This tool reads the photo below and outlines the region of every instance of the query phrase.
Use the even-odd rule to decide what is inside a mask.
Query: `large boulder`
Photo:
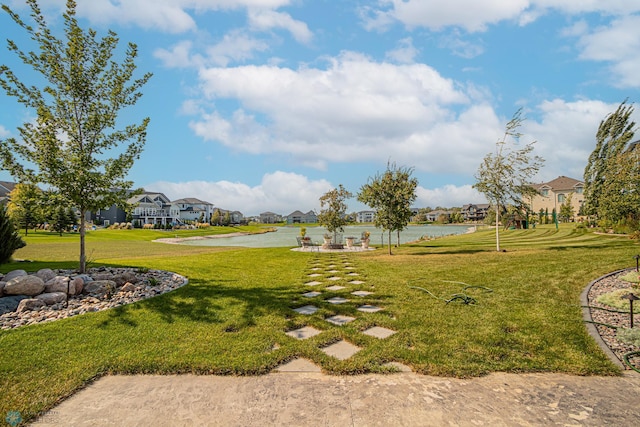
[[[0,297],[4,296],[3,295],[3,291],[6,284],[6,282],[4,281],[0,281]]]
[[[136,290],[136,286],[129,282],[128,282],[124,284],[120,289],[121,292],[133,292]]]
[[[36,299],[32,299],[28,298],[20,301],[16,310],[19,313],[27,311],[31,311],[45,306],[45,303],[43,301]]]
[[[38,277],[34,275],[28,275],[26,276],[20,276],[8,281],[4,288],[4,294],[9,295],[21,295],[34,296],[43,292],[45,288],[44,282]]]
[[[66,301],[67,299],[67,294],[64,292],[52,292],[48,293],[43,293],[39,295],[35,296],[35,298],[43,302],[47,305],[51,305]]]
[[[5,275],[2,280],[6,282],[8,282],[13,279],[17,277],[23,276],[27,276],[27,272],[24,270],[13,270]]]
[[[19,295],[17,296],[8,296],[0,298],[0,315],[7,313],[16,311],[21,300],[28,299],[28,297],[24,295]]]
[[[79,276],[77,277],[76,277],[71,280],[73,287],[74,291],[72,293],[70,289],[69,295],[78,295],[82,293],[83,291],[84,286],[85,282],[83,278]]]
[[[116,283],[111,280],[95,280],[92,282],[90,282],[85,285],[83,291],[84,293],[99,297],[102,297],[110,295],[114,293],[116,288]]]
[[[56,277],[56,275],[54,271],[48,268],[44,268],[46,269],[41,269],[37,272],[35,274],[36,276],[41,278],[45,283],[52,279],[52,278]]]
[[[136,275],[132,272],[127,271],[123,273],[115,275],[112,280],[116,281],[116,287],[120,287],[127,283],[127,282],[133,284],[137,283],[139,280]]]
[[[55,276],[45,283],[45,292],[49,293],[54,292],[62,292],[71,294],[75,294],[75,284],[73,289],[71,289],[72,285],[70,282],[70,278],[66,276]]]
[[[95,273],[91,275],[91,278],[95,281],[113,280],[114,276],[114,275],[110,273],[103,272],[101,273]]]

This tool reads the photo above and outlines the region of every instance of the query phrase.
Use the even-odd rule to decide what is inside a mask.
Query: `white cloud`
[[[545,160],[545,164],[538,177],[538,181],[543,182],[553,179],[560,175],[565,175],[581,180],[589,156],[595,147],[595,137],[600,122],[617,108],[618,104],[608,104],[601,101],[589,100],[581,100],[570,102],[559,99],[549,101],[545,101],[536,107],[536,112],[541,118],[537,121],[530,119],[525,121],[521,129],[524,134],[536,140],[535,153],[542,156]]]
[[[373,161],[384,164],[391,157],[402,164],[415,165],[416,169],[431,172],[469,173],[468,169],[495,139],[501,128],[500,121],[487,101],[485,92],[472,86],[466,86],[445,78],[425,64],[399,65],[374,62],[364,56],[346,52],[338,57],[328,59],[329,65],[326,69],[314,68],[289,69],[272,66],[246,66],[230,68],[209,68],[200,72],[202,91],[208,101],[220,99],[235,99],[241,107],[229,116],[217,111],[208,112],[193,120],[191,126],[195,133],[206,140],[219,142],[233,149],[254,154],[284,154],[312,167],[324,168],[328,162]]]
[[[0,125],[0,138],[8,138],[10,135],[11,134],[9,130],[7,129],[2,125]]]
[[[409,28],[423,27],[438,31],[448,27],[461,28],[468,32],[485,31],[489,25],[496,24],[503,21],[513,21],[523,25],[527,25],[551,10],[568,15],[595,13],[606,15],[622,16],[640,11],[639,1],[621,0],[609,0],[605,2],[601,0],[488,0],[481,1],[473,0],[449,0],[445,2],[430,0],[385,0],[379,2],[380,7],[376,8],[369,6],[361,8],[361,15],[366,29],[386,30],[393,22],[399,22]]]
[[[387,52],[385,56],[390,60],[397,63],[406,64],[410,64],[415,62],[415,57],[418,55],[419,51],[413,44],[412,38],[408,37],[403,39],[398,42],[398,47],[395,49]]]
[[[270,211],[286,215],[296,210],[306,211],[319,209],[319,197],[334,187],[326,180],[311,181],[306,177],[298,174],[278,171],[264,175],[260,184],[253,187],[240,182],[218,181],[214,182],[202,181],[177,182],[155,182],[144,186],[147,191],[161,191],[172,200],[185,197],[195,197],[212,203],[217,207],[230,210],[241,210],[245,216],[257,215],[261,212]]]
[[[263,31],[267,31],[276,28],[281,28],[289,31],[296,40],[301,43],[308,43],[312,40],[313,35],[306,24],[300,21],[293,19],[289,14],[272,10],[259,10],[251,9],[249,12],[249,23],[252,29]]]
[[[580,36],[578,45],[581,49],[580,60],[602,61],[611,63],[610,68],[613,74],[613,85],[623,87],[640,87],[640,75],[638,71],[640,67],[640,15],[632,15],[615,19],[606,26],[599,27],[589,31],[585,25],[579,25],[573,33],[568,30],[568,34],[575,34]]]
[[[434,189],[428,189],[420,186],[416,189],[417,199],[414,205],[421,207],[428,207],[435,208],[439,206],[444,207],[461,207],[466,204],[473,203],[486,203],[486,199],[483,195],[479,193],[469,185],[458,186],[452,185],[446,185],[442,187]]]
[[[476,43],[465,40],[463,38],[459,31],[454,31],[452,34],[444,36],[440,39],[439,44],[440,47],[451,50],[454,55],[464,58],[469,59],[476,57],[484,53],[484,48],[480,43]]]

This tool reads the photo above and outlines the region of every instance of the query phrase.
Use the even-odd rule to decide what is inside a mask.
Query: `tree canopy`
[[[391,256],[391,231],[402,231],[408,224],[412,215],[411,206],[417,196],[415,192],[418,182],[416,178],[412,178],[413,168],[398,167],[394,164],[388,164],[385,172],[369,179],[368,183],[362,186],[358,195],[358,200],[366,204],[376,211],[374,218],[374,224],[388,232],[388,249]]]
[[[9,201],[7,205],[7,212],[10,218],[20,227],[24,229],[26,236],[28,233],[28,229],[36,226],[42,218],[43,214],[43,193],[36,185],[30,184],[17,183],[9,196]]]
[[[536,190],[530,185],[531,180],[539,170],[544,161],[540,156],[532,156],[535,141],[524,145],[521,149],[516,149],[516,144],[522,135],[518,130],[524,120],[522,116],[522,109],[518,109],[512,118],[506,125],[503,137],[496,142],[495,153],[490,153],[485,156],[475,175],[476,181],[473,187],[485,196],[495,209],[496,241],[496,250],[500,252],[499,231],[500,210],[508,204],[512,204],[519,208],[524,208],[524,200],[536,194]]]
[[[15,251],[20,248],[25,246],[25,243],[19,235],[13,223],[8,216],[4,205],[0,203],[0,264],[8,262]]]
[[[338,231],[343,231],[344,227],[348,223],[348,219],[346,213],[348,207],[346,203],[346,200],[353,197],[352,193],[345,189],[341,183],[339,186],[321,196],[319,200],[322,209],[318,215],[318,222],[326,228],[329,232],[334,234],[334,244],[336,239],[336,235]]]
[[[64,24],[64,37],[58,39],[48,26],[36,0],[27,0],[35,27],[28,24],[5,4],[1,7],[30,37],[37,46],[37,51],[25,51],[8,39],[8,50],[43,78],[34,82],[25,82],[6,65],[0,65],[0,85],[7,94],[36,113],[36,120],[27,122],[18,128],[19,138],[8,138],[0,142],[0,158],[2,166],[21,182],[42,183],[66,198],[69,203],[80,211],[80,270],[85,271],[85,212],[116,204],[123,205],[128,197],[127,191],[133,185],[126,177],[135,160],[139,158],[146,140],[146,129],[150,119],[144,117],[139,124],[123,125],[117,120],[121,109],[135,104],[141,96],[140,88],[151,78],[150,72],[135,80],[137,46],[130,42],[120,63],[115,55],[119,40],[113,31],[98,40],[96,30],[82,30],[76,19],[76,1],[68,0],[63,18]]]
[[[618,107],[615,112],[608,115],[601,121],[596,136],[596,145],[588,160],[584,175],[585,188],[584,193],[585,200],[584,207],[585,214],[614,222],[631,217],[637,219],[639,214],[637,208],[640,202],[640,176],[637,144],[630,144],[634,136],[636,123],[630,119],[635,108],[625,100]]]

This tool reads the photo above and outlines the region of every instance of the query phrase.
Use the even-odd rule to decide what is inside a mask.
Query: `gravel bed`
[[[608,293],[616,290],[634,287],[638,290],[635,294],[640,296],[640,288],[635,284],[619,279],[631,270],[631,269],[604,278],[595,282],[592,286],[587,295],[590,308],[590,313],[594,322],[602,323],[614,326],[618,328],[629,328],[630,324],[630,317],[628,309],[625,313],[617,313],[598,309],[593,307],[598,307],[612,310],[618,310],[618,309],[599,303],[597,299],[600,295]],[[622,361],[625,354],[634,351],[640,351],[640,347],[625,343],[620,341],[617,336],[617,329],[601,325],[595,324],[596,328],[602,339],[615,355]],[[630,362],[638,369],[640,369],[640,355],[630,358]],[[634,328],[640,328],[640,314],[635,312],[634,319]],[[631,370],[625,363],[625,369]],[[634,304],[640,303],[639,301]]]

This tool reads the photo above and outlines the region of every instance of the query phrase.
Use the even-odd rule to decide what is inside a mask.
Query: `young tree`
[[[60,236],[62,236],[64,231],[66,231],[68,227],[68,220],[67,213],[63,205],[58,205],[58,207],[53,210],[50,220],[50,225],[52,230],[59,233]]]
[[[600,123],[596,136],[596,147],[589,157],[584,174],[584,212],[588,215],[602,217],[604,213],[601,209],[602,205],[614,203],[621,190],[620,179],[617,175],[617,163],[623,160],[625,148],[634,136],[636,124],[631,119],[634,110],[633,105],[628,104],[625,99],[614,112],[608,115]],[[619,179],[614,185],[608,185],[607,181]],[[621,187],[625,187],[624,182]]]
[[[389,254],[392,255],[391,244],[391,231],[399,232],[407,226],[412,215],[411,206],[417,196],[415,192],[418,183],[417,179],[411,177],[413,168],[398,167],[394,164],[388,164],[386,171],[382,174],[378,174],[360,189],[358,200],[366,204],[376,211],[373,224],[388,232],[388,246]]]
[[[19,57],[23,63],[41,75],[46,84],[26,84],[6,65],[0,65],[0,84],[7,94],[34,111],[37,115],[34,123],[30,121],[18,128],[20,139],[9,138],[0,142],[0,158],[3,167],[21,181],[43,183],[64,196],[80,213],[80,271],[84,272],[86,267],[85,244],[85,212],[115,204],[123,204],[127,197],[126,191],[133,183],[125,179],[134,161],[138,159],[145,143],[148,118],[143,119],[141,123],[121,127],[117,120],[120,110],[137,102],[141,95],[140,89],[152,75],[148,73],[132,81],[137,53],[137,46],[130,43],[120,64],[114,56],[119,40],[113,31],[97,41],[95,31],[81,29],[76,19],[76,1],[67,0],[64,18],[64,38],[56,38],[46,22],[36,0],[27,0],[36,27],[30,26],[6,5],[1,7],[30,37],[37,45],[37,51],[23,51],[12,41],[8,40],[8,49]]]
[[[15,251],[20,248],[26,245],[15,228],[13,223],[8,216],[4,205],[0,203],[0,243],[0,264],[8,262]]]
[[[560,216],[561,221],[566,222],[570,221],[570,219],[574,217],[575,213],[572,203],[572,199],[573,193],[568,193],[560,207],[559,218]]]
[[[42,215],[42,210],[43,196],[42,192],[36,185],[30,184],[18,183],[10,194],[7,210],[10,217],[19,227],[24,228],[26,236],[28,233],[28,229],[34,227],[40,222]]]
[[[518,109],[511,120],[507,123],[503,138],[496,143],[496,151],[485,156],[475,176],[477,182],[472,186],[485,196],[495,209],[496,213],[495,223],[496,237],[496,250],[500,252],[499,231],[499,218],[500,209],[510,203],[522,208],[524,199],[532,197],[536,191],[529,183],[532,177],[537,173],[544,161],[540,156],[531,156],[535,142],[528,143],[522,149],[517,149],[512,145],[512,141],[517,142],[522,135],[517,131],[524,119],[522,115],[522,109]]]
[[[344,226],[348,224],[346,213],[348,207],[345,201],[346,200],[354,196],[340,184],[339,186],[321,196],[320,199],[321,210],[318,216],[318,222],[325,227],[327,231],[334,234],[334,243],[336,243],[338,231],[343,232]]]

